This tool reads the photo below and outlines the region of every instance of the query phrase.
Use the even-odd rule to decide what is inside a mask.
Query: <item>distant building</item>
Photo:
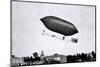
[[[19,66],[23,64],[25,64],[24,59],[23,57],[17,57],[13,56],[11,60],[13,60],[11,62],[13,67],[14,66]]]
[[[44,52],[42,50],[41,52],[40,59],[43,60],[45,56]]]
[[[91,61],[95,60],[95,58],[94,58],[92,53],[88,53],[87,56],[88,57],[89,57]]]
[[[46,56],[45,58],[48,60],[53,59],[57,61],[60,61],[60,63],[64,63],[67,62],[67,57],[64,55],[60,55],[56,54],[52,56]]]

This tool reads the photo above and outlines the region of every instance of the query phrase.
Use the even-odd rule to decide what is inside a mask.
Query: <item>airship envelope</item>
[[[78,31],[76,27],[71,23],[67,21],[54,16],[47,16],[45,17],[44,17],[40,19],[46,27],[47,28],[52,31],[59,33],[65,36],[69,36],[74,34],[77,33],[78,33]]]

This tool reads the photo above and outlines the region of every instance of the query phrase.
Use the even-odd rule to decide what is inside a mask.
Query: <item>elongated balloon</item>
[[[44,17],[40,19],[46,27],[50,30],[64,35],[67,36],[74,35],[72,34],[78,33],[78,31],[76,27],[71,23],[67,21],[54,16],[47,16],[45,17]]]

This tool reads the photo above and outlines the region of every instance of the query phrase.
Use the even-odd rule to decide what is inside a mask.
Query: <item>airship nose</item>
[[[39,19],[44,23],[44,22],[43,18]]]
[[[48,22],[47,19],[43,18],[40,19],[44,24]]]

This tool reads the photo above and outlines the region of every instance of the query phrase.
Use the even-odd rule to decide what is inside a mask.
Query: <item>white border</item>
[[[0,0],[0,67],[9,67],[10,65],[10,0]],[[91,62],[81,63],[77,63],[63,64],[59,64],[55,65],[57,64],[53,65],[42,65],[40,66],[40,65],[36,67],[42,67],[43,66],[44,67],[48,67],[46,66],[51,67],[58,67],[56,66],[61,67],[66,67],[67,66],[72,67],[76,67],[74,66],[81,67],[79,66],[84,67],[85,66],[98,67],[100,63],[100,51],[99,53],[100,49],[100,40],[99,42],[100,38],[99,39],[100,35],[99,36],[100,32],[100,29],[99,31],[100,27],[99,24],[100,26],[100,0],[37,0],[35,1],[49,2],[64,3],[80,4],[86,4],[93,5],[97,5],[97,61],[95,62]],[[29,65],[28,67],[30,67]]]

